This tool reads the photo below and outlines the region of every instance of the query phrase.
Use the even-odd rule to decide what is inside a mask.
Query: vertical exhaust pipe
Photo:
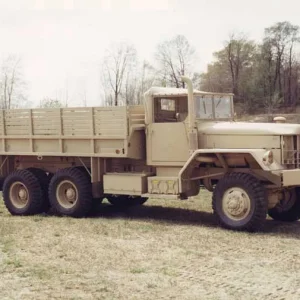
[[[194,108],[193,89],[193,85],[191,80],[187,77],[183,76],[182,79],[187,85],[188,91],[188,114],[189,126],[188,130],[189,144],[189,149],[191,154],[196,150],[198,149],[198,133],[197,129],[195,125],[195,112]]]
[[[181,77],[182,81],[186,83],[187,84],[188,94],[188,111],[189,127],[190,131],[193,127],[194,129],[195,118],[194,109],[193,92],[193,85],[191,79],[187,77],[183,76]]]

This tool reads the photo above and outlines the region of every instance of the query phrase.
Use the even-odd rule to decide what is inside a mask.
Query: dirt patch
[[[202,199],[192,199],[188,201],[173,201],[151,200],[142,207],[131,209],[127,211],[117,211],[107,204],[97,215],[84,219],[59,218],[51,216],[13,217],[9,215],[1,203],[0,209],[0,239],[1,299],[234,299],[299,299],[300,290],[299,241],[300,223],[285,224],[267,220],[266,232],[257,234],[239,233],[218,228],[211,213],[210,193],[202,192]]]

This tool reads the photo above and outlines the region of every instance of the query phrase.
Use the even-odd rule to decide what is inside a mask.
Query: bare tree
[[[126,105],[135,104],[136,98],[136,93],[138,81],[138,76],[140,75],[136,73],[138,72],[132,72],[132,70],[130,68],[127,72],[126,77],[126,82],[124,83],[123,96]]]
[[[6,109],[9,109],[14,107],[18,107],[24,105],[26,98],[24,94],[25,85],[21,68],[21,58],[15,55],[10,55],[4,59],[1,66],[0,71],[0,93],[1,106]]]
[[[231,76],[232,87],[232,91],[238,98],[240,94],[239,88],[241,84],[241,80],[242,72],[247,68],[251,67],[252,62],[256,47],[254,42],[248,40],[244,33],[231,33],[229,40],[225,42],[225,53],[220,52],[217,54],[223,56],[221,55],[225,54],[227,59]]]
[[[156,60],[159,64],[160,76],[160,80],[163,85],[169,85],[177,87],[175,88],[185,87],[185,83],[181,81],[181,76],[186,75],[193,77],[192,63],[195,53],[194,49],[189,43],[185,36],[181,35],[178,35],[173,38],[169,40],[165,41],[161,43],[157,46],[157,50],[155,56]]]
[[[139,74],[139,77],[137,81],[136,95],[135,96],[136,100],[136,104],[140,104],[141,103],[143,98],[143,94],[154,84],[157,75],[155,70],[153,66],[146,61],[144,60],[141,66],[140,67],[138,74]]]
[[[266,28],[265,31],[264,43],[269,46],[275,66],[274,71],[272,83],[272,92],[275,93],[278,91],[280,97],[284,97],[286,104],[291,104],[292,100],[292,79],[293,67],[294,47],[296,43],[300,41],[299,34],[299,26],[295,25],[285,21],[286,22],[279,22],[270,27]],[[287,79],[287,94],[285,98],[283,85],[286,77]]]
[[[84,88],[82,94],[82,103],[85,108],[87,105],[87,93],[86,88]]]
[[[78,94],[80,101],[80,106],[87,107],[87,93],[86,80],[81,80],[80,83],[81,87],[80,88],[80,92],[79,90]]]
[[[136,60],[136,50],[133,45],[125,43],[119,43],[117,44],[113,44],[106,52],[106,54],[103,60],[102,69],[102,82],[105,92],[107,99],[111,99],[113,95],[113,103],[115,106],[119,105],[120,98],[124,84],[132,67]]]

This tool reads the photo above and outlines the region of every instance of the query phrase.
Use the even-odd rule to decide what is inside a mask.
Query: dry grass
[[[217,227],[211,213],[210,194],[203,192],[202,200],[196,199],[181,202],[150,200],[145,206],[122,212],[115,210],[107,204],[96,216],[84,219],[59,218],[51,216],[13,217],[8,214],[2,203],[0,207],[0,279],[1,300],[8,299],[299,299],[300,289],[299,251],[300,245],[299,237],[300,229],[299,222],[294,224],[283,224],[268,220],[266,232],[257,234],[238,233],[224,230]]]

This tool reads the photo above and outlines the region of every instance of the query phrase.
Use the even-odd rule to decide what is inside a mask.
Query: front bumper
[[[282,185],[285,186],[300,186],[300,169],[292,169],[290,170],[281,170],[282,176]]]

